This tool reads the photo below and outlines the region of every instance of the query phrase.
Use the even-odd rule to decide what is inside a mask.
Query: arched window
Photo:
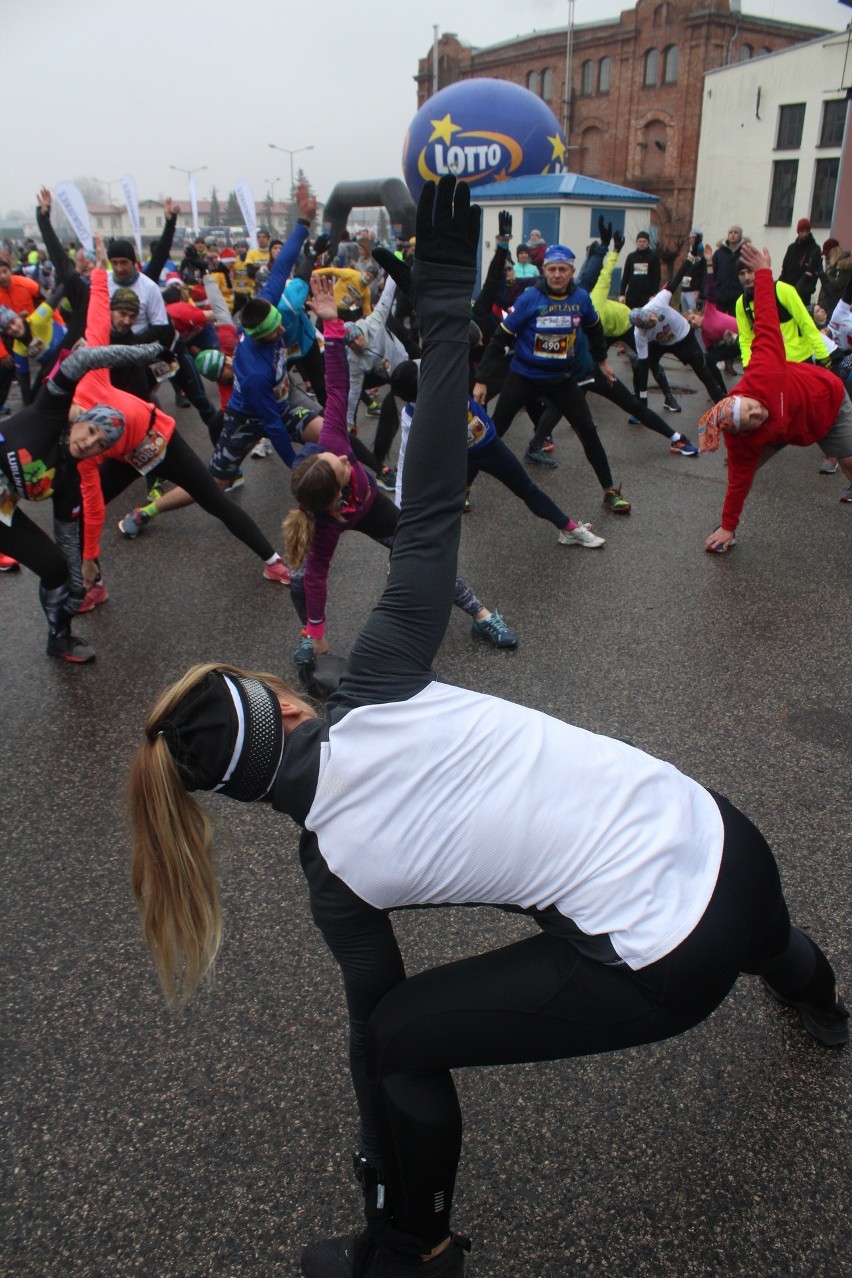
[[[599,61],[598,72],[598,89],[600,93],[608,93],[611,85],[611,57],[604,57]]]
[[[540,80],[539,73],[536,69],[527,73],[526,88],[538,96],[540,87]]]
[[[546,68],[542,71],[541,90],[541,97],[546,102],[551,102],[553,94],[553,72],[550,68]]]
[[[646,178],[652,178],[662,176],[665,168],[665,158],[667,147],[667,129],[665,123],[660,120],[651,120],[642,131],[642,138],[639,145],[643,153],[641,164],[642,175]]]
[[[583,62],[581,69],[581,82],[580,93],[583,95],[590,95],[594,93],[595,75],[595,63],[591,60],[587,60]]]
[[[742,62],[749,60],[753,57],[753,49],[751,45],[747,44],[743,44],[739,49],[737,56],[737,61]]]
[[[663,61],[663,83],[668,84],[676,82],[678,69],[678,49],[676,45],[670,45],[664,50]]]
[[[580,165],[582,173],[589,177],[599,177],[602,171],[603,132],[598,128],[593,126],[583,131],[581,138],[581,160]]]
[[[643,86],[656,86],[659,74],[659,52],[655,49],[649,49],[645,55]]]

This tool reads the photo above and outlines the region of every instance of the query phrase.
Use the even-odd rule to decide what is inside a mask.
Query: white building
[[[778,270],[785,250],[795,237],[798,219],[808,218],[819,244],[832,235],[848,247],[852,244],[852,128],[847,98],[852,97],[852,29],[705,73],[693,224],[703,230],[706,244],[723,240],[732,221],[742,225],[745,236],[768,249]]]

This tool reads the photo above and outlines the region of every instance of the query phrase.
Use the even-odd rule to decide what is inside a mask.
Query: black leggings
[[[524,466],[502,439],[496,438],[473,454],[468,462],[467,484],[469,488],[480,471],[493,476],[526,504],[533,514],[550,522],[560,529],[567,527],[569,518],[551,499],[548,495],[533,482]]]
[[[682,364],[691,368],[707,390],[712,400],[717,403],[724,395],[724,390],[720,390],[718,376],[706,363],[704,354],[699,346],[694,334],[690,332],[687,336],[670,346],[664,347],[652,341],[649,345],[647,360],[638,360],[634,370],[634,386],[638,397],[647,392],[648,365],[652,362],[658,362],[665,353],[675,356]]]
[[[615,404],[629,414],[635,417],[647,428],[669,439],[676,433],[652,410],[648,406],[647,399],[640,399],[632,393],[626,385],[617,378],[612,385],[596,366],[593,383],[584,384],[584,391],[595,393]],[[555,407],[548,404],[538,421],[533,439],[530,445],[530,451],[539,451],[545,439],[550,435],[560,419],[561,415]]]
[[[144,477],[149,484],[155,477],[168,480],[185,489],[200,507],[220,520],[234,536],[265,561],[273,557],[274,549],[248,514],[226,496],[213,479],[204,463],[175,430],[168,444],[163,460]],[[128,464],[108,458],[99,469],[105,505],[109,503],[141,476]]]
[[[67,582],[69,575],[69,566],[64,554],[48,535],[17,506],[14,511],[10,526],[0,520],[0,553],[13,557],[38,576],[43,587],[48,590],[56,589]]]
[[[499,435],[504,436],[519,410],[525,406],[531,393],[549,400],[568,421],[580,440],[585,454],[603,489],[612,489],[613,481],[607,457],[582,391],[576,381],[568,378],[541,381],[522,377],[510,369],[494,412],[493,419]]]
[[[385,1106],[382,1148],[392,1161],[384,1168],[390,1209],[396,1226],[433,1246],[448,1235],[453,1185],[461,1146],[462,1118],[450,1070],[463,1067],[546,1061],[596,1054],[663,1040],[697,1025],[721,1003],[741,972],[770,974],[774,988],[791,993],[808,986],[808,998],[831,1005],[834,973],[817,947],[791,926],[776,864],[764,837],[744,815],[722,796],[715,796],[724,820],[724,849],[718,880],[708,907],[694,931],[666,957],[636,972],[624,965],[609,966],[582,955],[569,940],[544,932],[499,950],[427,971],[399,983],[378,1004],[367,1025],[367,1063],[372,1079],[381,1085]],[[436,1186],[444,1193],[436,1211]]]

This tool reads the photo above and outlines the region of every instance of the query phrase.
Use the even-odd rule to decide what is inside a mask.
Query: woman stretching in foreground
[[[146,935],[168,998],[197,985],[217,953],[221,924],[207,817],[188,790],[216,790],[241,801],[267,801],[303,826],[300,860],[309,882],[313,916],[341,967],[350,1018],[351,1068],[361,1119],[360,1171],[368,1225],[361,1234],[309,1245],[301,1258],[306,1278],[456,1277],[463,1272],[463,1241],[451,1235],[450,1220],[463,1123],[450,1070],[460,1067],[567,1058],[662,1040],[696,1025],[717,1007],[742,971],[760,973],[824,1044],[845,1043],[848,1023],[828,960],[809,938],[791,927],[774,859],[761,834],[730,803],[643,752],[505,701],[438,683],[431,667],[450,615],[465,487],[468,332],[479,219],[465,186],[448,177],[425,186],[418,209],[414,294],[424,341],[419,396],[407,450],[402,509],[385,592],[356,641],[338,691],[328,700],[324,720],[277,679],[220,666],[198,666],[162,697],[149,718],[130,784],[135,840],[133,883]],[[456,903],[494,904],[530,914],[541,932],[505,948],[406,978],[389,912],[398,907]],[[537,760],[566,760],[560,783]]]

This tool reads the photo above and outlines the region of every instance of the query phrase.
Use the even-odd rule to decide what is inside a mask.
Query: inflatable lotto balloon
[[[561,172],[567,165],[567,145],[564,133],[552,111],[539,97],[521,86],[499,80],[482,78],[462,81],[439,91],[424,104],[412,121],[405,138],[402,172],[415,202],[425,181],[450,173],[473,185],[482,185],[520,176]]]

